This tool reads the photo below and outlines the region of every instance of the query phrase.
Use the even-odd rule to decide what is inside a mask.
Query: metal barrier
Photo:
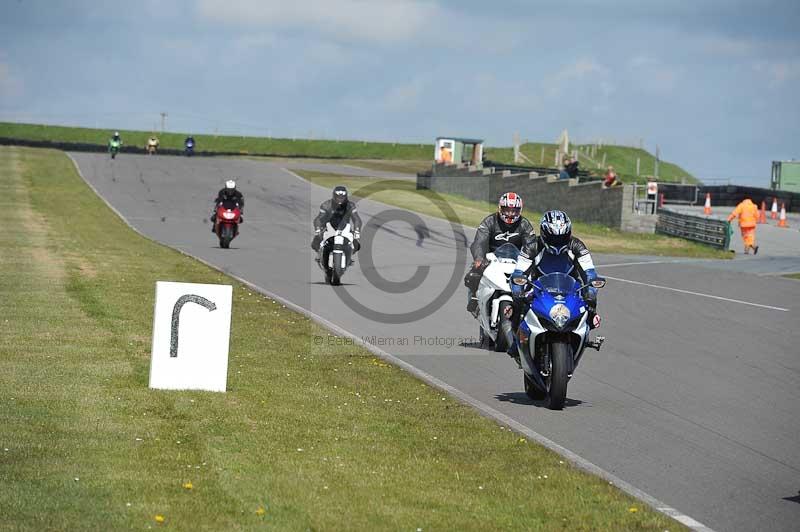
[[[679,237],[709,245],[725,250],[729,248],[732,231],[729,221],[717,220],[704,217],[682,214],[661,208],[656,226],[656,233]]]

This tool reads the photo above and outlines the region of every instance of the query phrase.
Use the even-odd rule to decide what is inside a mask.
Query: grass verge
[[[1,204],[5,212],[16,212],[0,236],[0,403],[0,479],[0,530],[115,530],[158,526],[179,530],[509,529],[678,530],[682,526],[566,463],[558,456],[517,436],[361,349],[330,337],[313,323],[194,260],[135,235],[88,190],[64,155],[57,151],[0,147]],[[155,391],[147,389],[154,285],[156,280],[234,284],[232,334],[227,394]],[[320,337],[325,347],[313,347]]]
[[[593,224],[574,223],[573,234],[582,239],[594,253],[618,253],[627,254],[730,259],[730,253],[681,239],[662,235],[629,233]],[[437,206],[439,196],[456,211],[462,223],[471,227],[477,227],[487,214],[496,210],[496,205],[467,199],[456,195],[432,193],[431,191],[417,190],[415,182],[392,181],[391,189],[377,193],[369,198],[391,205],[441,218],[445,217]],[[358,196],[358,190],[362,187],[382,181],[374,178],[351,177],[312,171],[299,170],[295,172],[312,182],[325,187],[332,187],[338,184],[346,185],[354,196]],[[525,216],[534,222],[538,221],[542,213],[525,212]]]
[[[796,279],[800,280],[800,273],[794,273],[792,274],[788,274],[784,276],[790,278],[792,279]]]
[[[381,142],[292,139],[240,136],[223,136],[194,134],[197,150],[201,151],[249,154],[261,154],[279,156],[364,159],[433,160],[433,144],[409,144]],[[113,130],[75,127],[0,122],[0,137],[44,141],[85,143],[105,146]],[[143,148],[152,132],[119,129],[124,145]],[[182,150],[187,133],[166,133],[158,134],[161,148]]]

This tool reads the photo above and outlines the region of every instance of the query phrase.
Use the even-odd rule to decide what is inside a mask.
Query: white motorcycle
[[[327,223],[322,239],[318,254],[317,261],[321,268],[325,273],[325,280],[327,284],[337,286],[341,284],[341,279],[351,262],[354,249],[353,244],[354,237],[350,223],[347,223],[343,229],[334,229],[330,223]]]
[[[510,278],[516,266],[519,250],[516,246],[510,243],[505,243],[494,251],[486,254],[489,265],[485,268],[476,293],[478,301],[479,340],[482,347],[494,347],[495,351],[504,352],[512,345],[514,336],[512,327],[513,301],[511,294]]]

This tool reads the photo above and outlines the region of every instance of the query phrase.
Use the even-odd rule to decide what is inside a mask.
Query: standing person
[[[497,212],[486,217],[478,227],[475,238],[470,247],[473,258],[473,265],[464,278],[465,285],[468,289],[468,300],[467,311],[477,316],[478,308],[478,301],[475,295],[487,264],[486,254],[493,251],[505,243],[511,243],[521,250],[532,244],[535,239],[534,229],[530,221],[521,215],[523,204],[521,196],[513,192],[507,192],[500,197]]]
[[[738,204],[728,218],[728,222],[732,221],[734,218],[738,218],[738,222],[740,229],[744,246],[744,253],[749,255],[749,249],[752,249],[754,255],[758,253],[759,246],[755,245],[755,239],[756,227],[759,215],[758,207],[752,202],[750,198],[746,198]]]

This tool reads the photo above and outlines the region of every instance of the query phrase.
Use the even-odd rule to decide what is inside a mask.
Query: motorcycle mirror
[[[593,288],[602,288],[606,285],[606,280],[603,278],[598,278],[590,282]]]

